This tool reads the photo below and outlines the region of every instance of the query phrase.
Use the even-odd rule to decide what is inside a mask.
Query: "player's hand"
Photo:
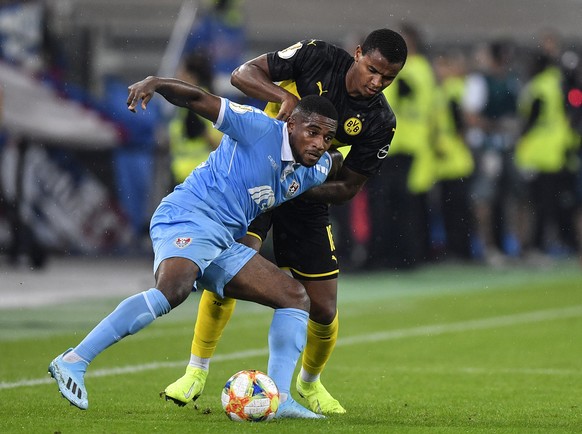
[[[276,119],[286,121],[288,120],[297,104],[298,104],[299,100],[296,96],[290,93],[288,97],[281,103],[281,106],[276,118]]]
[[[127,101],[127,106],[129,110],[135,113],[140,100],[141,100],[141,106],[142,110],[146,109],[147,105],[155,93],[157,86],[157,77],[149,76],[143,80],[133,84],[128,87],[128,91],[129,93]]]

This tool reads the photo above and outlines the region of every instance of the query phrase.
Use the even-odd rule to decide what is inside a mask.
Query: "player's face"
[[[402,63],[391,63],[377,50],[370,51],[364,55],[359,45],[354,56],[355,62],[348,73],[346,83],[348,92],[351,97],[361,99],[369,99],[383,91],[388,86],[393,82],[397,75],[403,67]]]
[[[331,119],[321,115],[313,113],[307,117],[300,113],[296,113],[289,118],[288,123],[288,130],[290,134],[290,145],[296,162],[308,167],[314,166],[322,156],[330,147],[337,130],[337,121]]]

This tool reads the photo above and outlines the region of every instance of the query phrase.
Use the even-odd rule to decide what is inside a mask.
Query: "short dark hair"
[[[338,113],[332,102],[327,98],[317,95],[309,95],[302,98],[294,109],[294,112],[298,112],[308,116],[314,113],[318,114],[336,121],[338,120]]]
[[[494,41],[490,43],[489,48],[489,52],[493,60],[498,64],[508,63],[512,55],[512,49],[513,49],[511,41],[503,39],[499,39]]]
[[[362,54],[365,55],[369,52],[377,49],[383,57],[387,59],[391,63],[400,64],[404,65],[406,61],[408,51],[406,43],[403,37],[398,33],[392,30],[384,28],[372,31],[366,38],[362,46]]]
[[[553,64],[551,57],[546,53],[539,49],[533,52],[530,63],[530,76],[534,77],[533,76],[540,73]]]

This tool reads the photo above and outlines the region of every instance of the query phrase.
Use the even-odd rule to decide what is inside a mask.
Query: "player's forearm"
[[[338,205],[346,202],[350,200],[358,193],[362,186],[360,185],[347,184],[341,181],[328,181],[321,185],[310,189],[303,193],[301,197],[310,201],[321,202]]]
[[[207,95],[207,92],[200,88],[189,84],[180,80],[171,78],[157,78],[156,88],[156,92],[165,98],[170,103],[177,106],[187,108],[195,108],[196,104],[205,96]]]
[[[208,119],[215,123],[220,111],[221,102],[220,98],[207,92],[201,88],[173,78],[162,78],[148,75],[145,79],[133,84],[128,87],[128,93],[127,106],[130,111],[135,112],[138,105],[141,100],[141,108],[144,110],[156,92],[174,105],[187,108]]]
[[[221,100],[218,96],[211,94],[199,87],[177,79],[167,78],[159,78],[156,86],[155,91],[164,97],[169,102],[177,106],[187,108],[193,111],[199,115],[215,123],[220,111]]]
[[[268,74],[260,66],[250,63],[245,63],[234,70],[231,76],[231,84],[248,96],[259,100],[280,103],[291,95],[287,91],[273,83]]]

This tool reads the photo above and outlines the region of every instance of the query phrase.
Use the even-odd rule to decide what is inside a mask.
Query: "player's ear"
[[[295,126],[297,120],[295,114],[292,114],[288,119],[286,122],[287,124],[287,128],[289,132],[292,132]]]
[[[355,62],[357,63],[360,59],[362,56],[362,49],[360,45],[358,45],[355,50],[354,57]]]

